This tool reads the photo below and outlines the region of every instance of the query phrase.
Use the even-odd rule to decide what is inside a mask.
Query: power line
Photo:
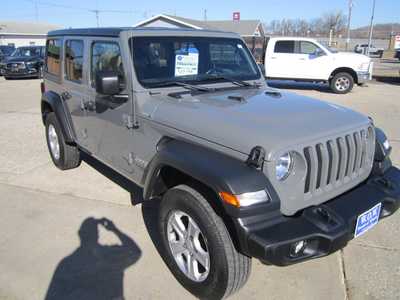
[[[106,9],[102,10],[98,9],[94,9],[86,7],[75,6],[67,5],[56,3],[46,1],[28,0],[24,0],[26,1],[34,4],[36,13],[35,15],[38,22],[38,5],[47,6],[57,8],[59,8],[77,10],[83,11],[91,13],[94,13],[96,18],[97,27],[99,27],[100,23],[100,13],[110,13],[127,14],[131,14],[131,15],[136,13],[140,14],[140,12],[139,11],[127,10],[110,10]]]

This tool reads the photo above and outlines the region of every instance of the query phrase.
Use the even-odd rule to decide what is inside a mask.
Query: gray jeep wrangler
[[[349,240],[362,234],[398,209],[400,201],[400,170],[392,166],[389,156],[391,148],[384,133],[375,126],[370,118],[346,108],[301,96],[269,88],[243,40],[236,34],[216,31],[137,28],[59,29],[48,34],[41,107],[49,151],[54,164],[62,170],[78,167],[84,154],[94,158],[128,179],[142,191],[142,201],[161,199],[158,214],[160,252],[164,261],[179,282],[194,295],[201,298],[224,298],[240,289],[248,279],[251,267],[251,258],[256,258],[267,264],[284,266],[327,255],[345,246]]]

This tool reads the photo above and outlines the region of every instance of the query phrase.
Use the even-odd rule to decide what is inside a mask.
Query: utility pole
[[[373,27],[373,23],[375,10],[375,6],[376,0],[373,0],[373,2],[372,11],[370,24],[369,37],[367,52],[367,55],[369,55],[370,49],[372,43]]]
[[[351,0],[349,0],[348,14],[347,31],[346,47],[346,51],[348,51],[350,42],[350,37],[351,31],[350,26],[351,28],[351,17],[352,13],[353,1]]]
[[[94,12],[96,16],[97,27],[99,27],[99,11],[97,8],[96,10],[92,10],[92,12]]]
[[[207,9],[204,9],[204,21],[207,21]]]

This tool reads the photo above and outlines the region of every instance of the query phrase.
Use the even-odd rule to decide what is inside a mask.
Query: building
[[[262,55],[262,51],[265,38],[265,31],[262,22],[259,20],[230,20],[204,21],[163,14],[160,14],[152,17],[135,25],[138,27],[156,27],[179,28],[206,29],[226,31],[238,33],[245,41],[247,45],[257,59]]]
[[[60,27],[55,25],[40,23],[17,22],[9,21],[0,21],[0,45],[14,45],[15,47],[33,45],[37,45],[41,46],[45,45],[47,33],[52,30],[59,29]]]

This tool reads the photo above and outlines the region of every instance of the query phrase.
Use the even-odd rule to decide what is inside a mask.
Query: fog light
[[[305,249],[307,244],[305,240],[301,240],[301,241],[296,242],[292,244],[290,251],[290,256],[293,257],[297,257],[302,254]]]

